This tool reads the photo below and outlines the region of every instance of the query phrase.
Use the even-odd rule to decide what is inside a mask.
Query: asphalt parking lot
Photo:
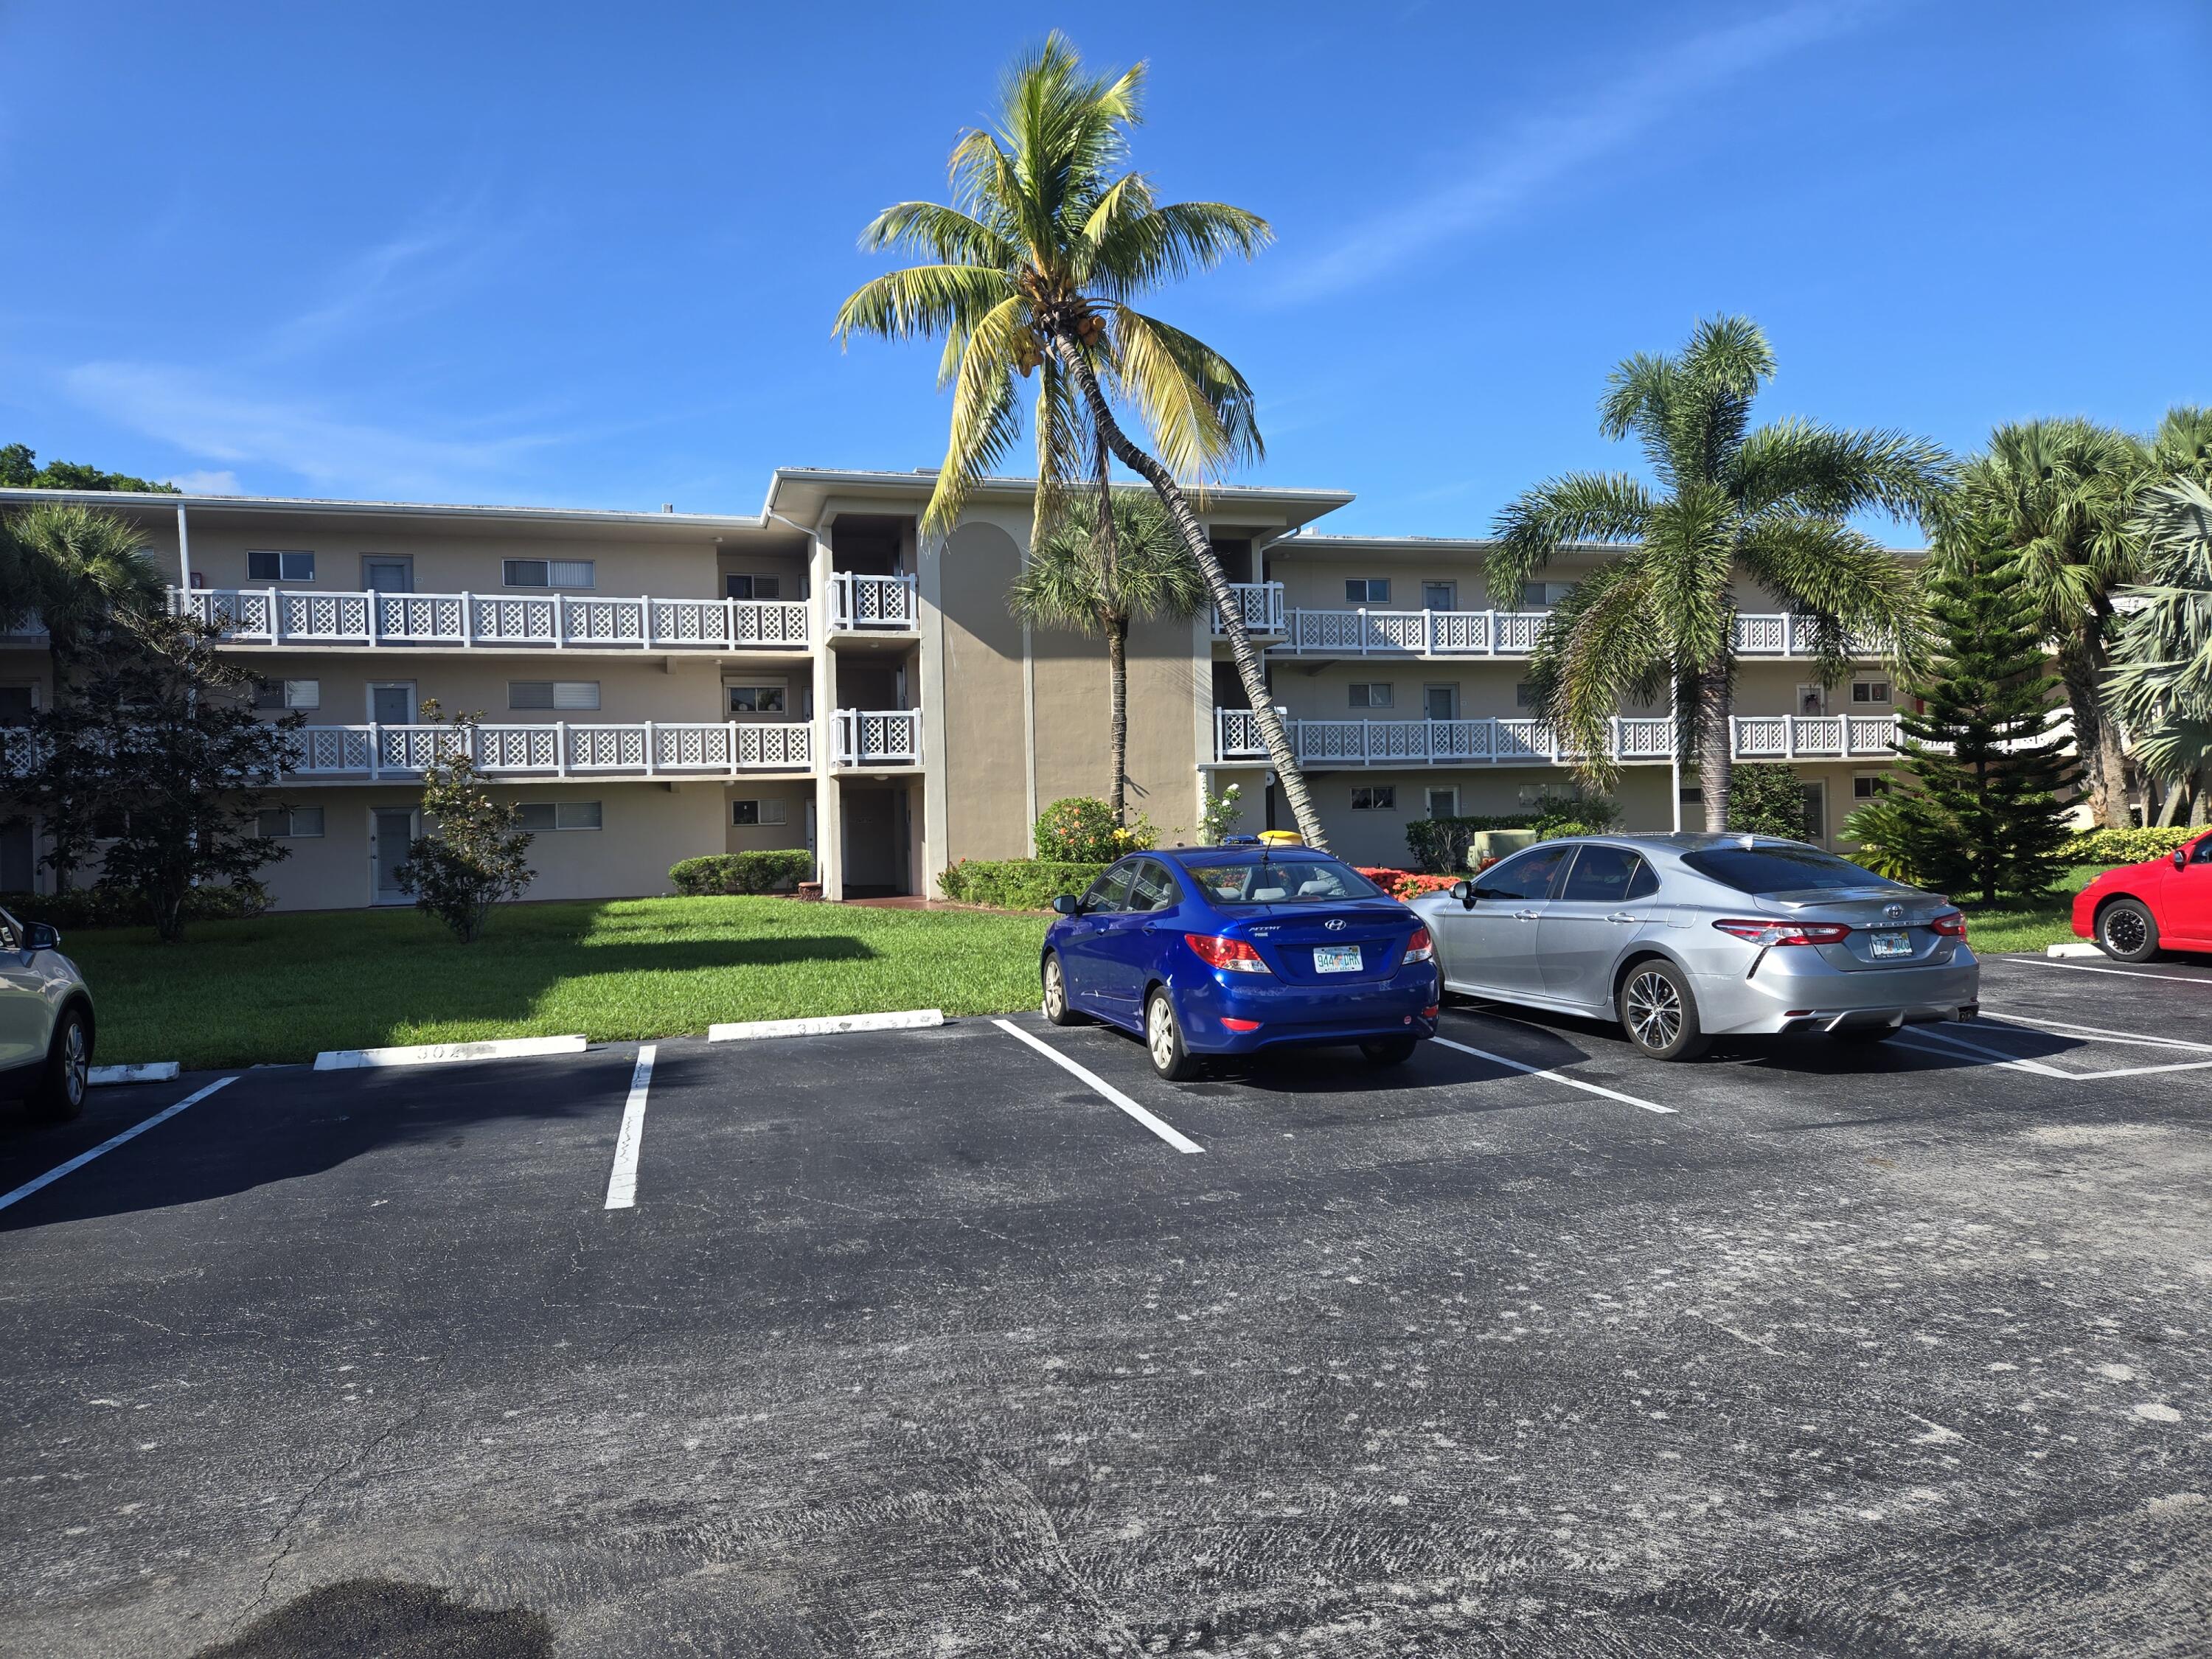
[[[1391,1073],[1326,1051],[1179,1086],[1158,1082],[1133,1040],[1022,1017],[914,1031],[730,1044],[673,1040],[560,1059],[328,1074],[283,1068],[97,1093],[83,1121],[56,1130],[0,1120],[1,1650],[11,1655],[2203,1655],[2212,1629],[2212,963],[2135,969],[1992,959],[1981,1021],[1870,1048],[1747,1043],[1684,1067],[1643,1063],[1606,1027],[1455,1006],[1437,1043]],[[22,1188],[185,1100],[185,1109],[18,1198]]]

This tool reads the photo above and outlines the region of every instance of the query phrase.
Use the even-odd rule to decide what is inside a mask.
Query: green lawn
[[[2086,865],[2070,869],[2063,873],[2053,897],[2032,906],[2012,903],[1988,906],[1969,902],[1960,905],[1968,918],[1968,942],[1978,953],[2025,951],[2040,953],[2049,944],[2077,942],[2070,924],[2072,897],[2108,866]]]
[[[271,915],[252,921],[194,923],[184,945],[162,946],[147,929],[72,932],[64,945],[91,982],[100,1017],[97,1057],[103,1062],[176,1059],[191,1068],[311,1060],[319,1050],[576,1032],[607,1040],[703,1032],[711,1023],[933,1006],[954,1015],[1008,1012],[1036,1000],[1036,955],[1048,918],[971,911],[903,911],[805,903],[777,898],[710,897],[532,904],[502,909],[483,939],[467,947],[415,910]]]

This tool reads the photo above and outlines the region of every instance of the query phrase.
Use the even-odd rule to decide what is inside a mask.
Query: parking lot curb
[[[180,1062],[171,1060],[94,1066],[88,1070],[88,1085],[95,1087],[157,1083],[173,1080],[180,1074]]]
[[[554,1036],[320,1052],[313,1063],[316,1072],[583,1053],[587,1041],[581,1034]]]
[[[940,1026],[945,1022],[941,1010],[932,1009],[713,1024],[708,1033],[709,1042],[727,1042],[894,1030],[922,1029]]]
[[[2078,942],[2051,944],[2045,947],[2045,957],[2054,958],[2074,957],[2100,957],[2105,953],[2094,942],[2081,941]]]

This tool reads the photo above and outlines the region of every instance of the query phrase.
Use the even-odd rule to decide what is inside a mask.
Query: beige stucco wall
[[[731,853],[803,848],[806,844],[806,809],[815,798],[816,783],[812,779],[779,778],[728,783],[725,787],[725,801],[721,809],[726,830],[725,850]],[[780,801],[785,805],[785,823],[736,825],[729,804],[740,800]]]
[[[1006,596],[1021,566],[1022,550],[1008,531],[991,523],[970,522],[956,529],[938,556],[941,615],[942,708],[924,714],[943,723],[945,834],[951,859],[1007,859],[1024,857],[1030,852],[1022,626],[1010,612]]]
[[[1188,621],[1168,619],[1137,623],[1131,629],[1127,657],[1128,781],[1131,809],[1148,816],[1168,844],[1194,836],[1196,750],[1193,708],[1208,666],[1194,656]],[[1109,677],[1104,641],[1056,630],[1032,629],[1037,793],[1040,808],[1066,796],[1107,796],[1109,787]]]
[[[538,723],[558,720],[588,724],[636,721],[714,722],[727,720],[722,684],[782,679],[789,682],[793,714],[810,672],[805,659],[763,665],[757,671],[721,668],[710,659],[580,656],[553,652],[480,656],[476,653],[295,652],[286,650],[238,653],[252,672],[266,678],[311,678],[319,681],[320,707],[307,712],[310,725],[349,725],[368,721],[370,684],[413,682],[418,701],[434,699],[447,714],[480,714],[487,723]],[[509,708],[511,682],[596,681],[600,687],[600,707],[597,711],[520,710]]]

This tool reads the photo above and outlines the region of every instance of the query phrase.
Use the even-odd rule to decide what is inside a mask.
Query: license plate
[[[1361,947],[1354,945],[1344,947],[1316,947],[1314,951],[1315,969],[1319,974],[1360,972],[1363,964]]]
[[[1913,949],[1910,936],[1904,933],[1875,933],[1870,938],[1870,955],[1876,959],[1910,957]]]

